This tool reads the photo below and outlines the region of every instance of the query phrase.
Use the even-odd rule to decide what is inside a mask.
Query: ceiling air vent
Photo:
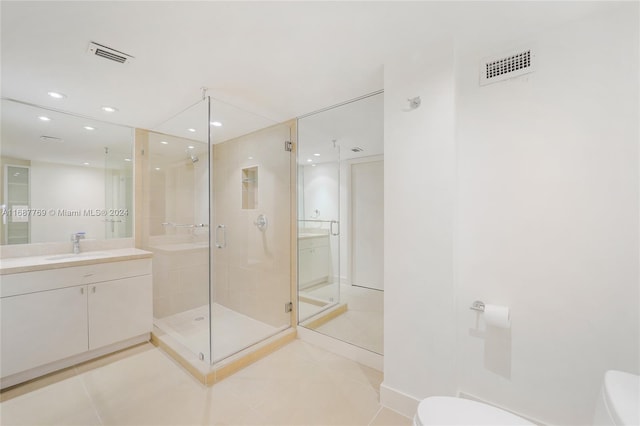
[[[485,85],[523,75],[534,71],[535,59],[534,52],[530,49],[525,49],[506,56],[494,57],[483,60],[480,67],[480,85]]]
[[[87,52],[92,55],[98,56],[109,60],[120,63],[128,63],[132,61],[134,57],[128,54],[94,42],[90,42]]]
[[[355,153],[361,152],[364,150],[360,147],[354,147],[350,149],[352,150],[351,151]]]

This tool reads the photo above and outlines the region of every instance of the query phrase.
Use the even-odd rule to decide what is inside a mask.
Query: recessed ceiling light
[[[217,127],[221,127],[222,125],[223,124],[217,121],[213,121],[209,123],[212,124],[210,125]]]
[[[159,143],[166,145],[169,143],[166,141],[162,141]]]
[[[190,132],[195,132],[197,131],[193,128],[188,128],[187,130]]]
[[[318,157],[322,154],[317,153],[312,154],[317,157]]]
[[[38,119],[42,121],[49,122],[47,121],[51,121],[51,119],[49,117],[45,116],[38,116]]]
[[[316,164],[313,164],[310,166],[315,167],[316,167]]]
[[[102,106],[101,109],[105,112],[111,113],[119,111],[118,110],[118,109],[114,107],[108,106]]]
[[[91,126],[87,126],[89,125],[82,127],[86,130],[91,131],[95,130],[95,128]]]
[[[57,99],[61,99],[66,98],[66,95],[62,93],[53,91],[49,91],[48,94],[51,97]]]
[[[193,149],[196,148],[192,145],[189,145],[188,148],[189,149]]]
[[[249,155],[248,160],[253,160],[253,158],[254,157],[250,156]]]
[[[87,166],[91,164],[87,162],[85,162],[84,161],[83,165]]]
[[[307,159],[307,162],[311,162],[314,160],[310,159]]]
[[[160,167],[155,167],[155,170],[158,171],[160,170]]]
[[[131,158],[125,158],[124,161],[129,162],[133,161],[132,160]]]

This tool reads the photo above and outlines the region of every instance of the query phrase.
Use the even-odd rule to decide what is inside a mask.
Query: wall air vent
[[[480,69],[480,85],[485,85],[501,81],[529,73],[534,71],[535,60],[535,56],[532,49],[524,49],[506,56],[494,57],[485,59],[481,62]]]
[[[90,42],[87,52],[89,54],[97,56],[116,62],[126,64],[124,63],[129,63],[135,58],[128,54],[94,42]]]

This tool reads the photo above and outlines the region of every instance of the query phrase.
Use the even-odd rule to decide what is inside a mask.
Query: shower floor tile
[[[243,349],[278,333],[287,327],[275,327],[239,313],[219,304],[213,303],[212,310],[213,361],[216,362],[238,352]],[[155,326],[159,328],[188,349],[196,354],[200,353],[209,354],[209,307],[205,305],[200,307],[163,318],[154,320]]]

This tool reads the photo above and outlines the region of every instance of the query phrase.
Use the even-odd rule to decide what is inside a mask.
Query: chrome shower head
[[[199,161],[199,157],[194,153],[193,148],[192,146],[189,146],[189,148],[185,150],[186,153],[193,164],[194,164]]]

